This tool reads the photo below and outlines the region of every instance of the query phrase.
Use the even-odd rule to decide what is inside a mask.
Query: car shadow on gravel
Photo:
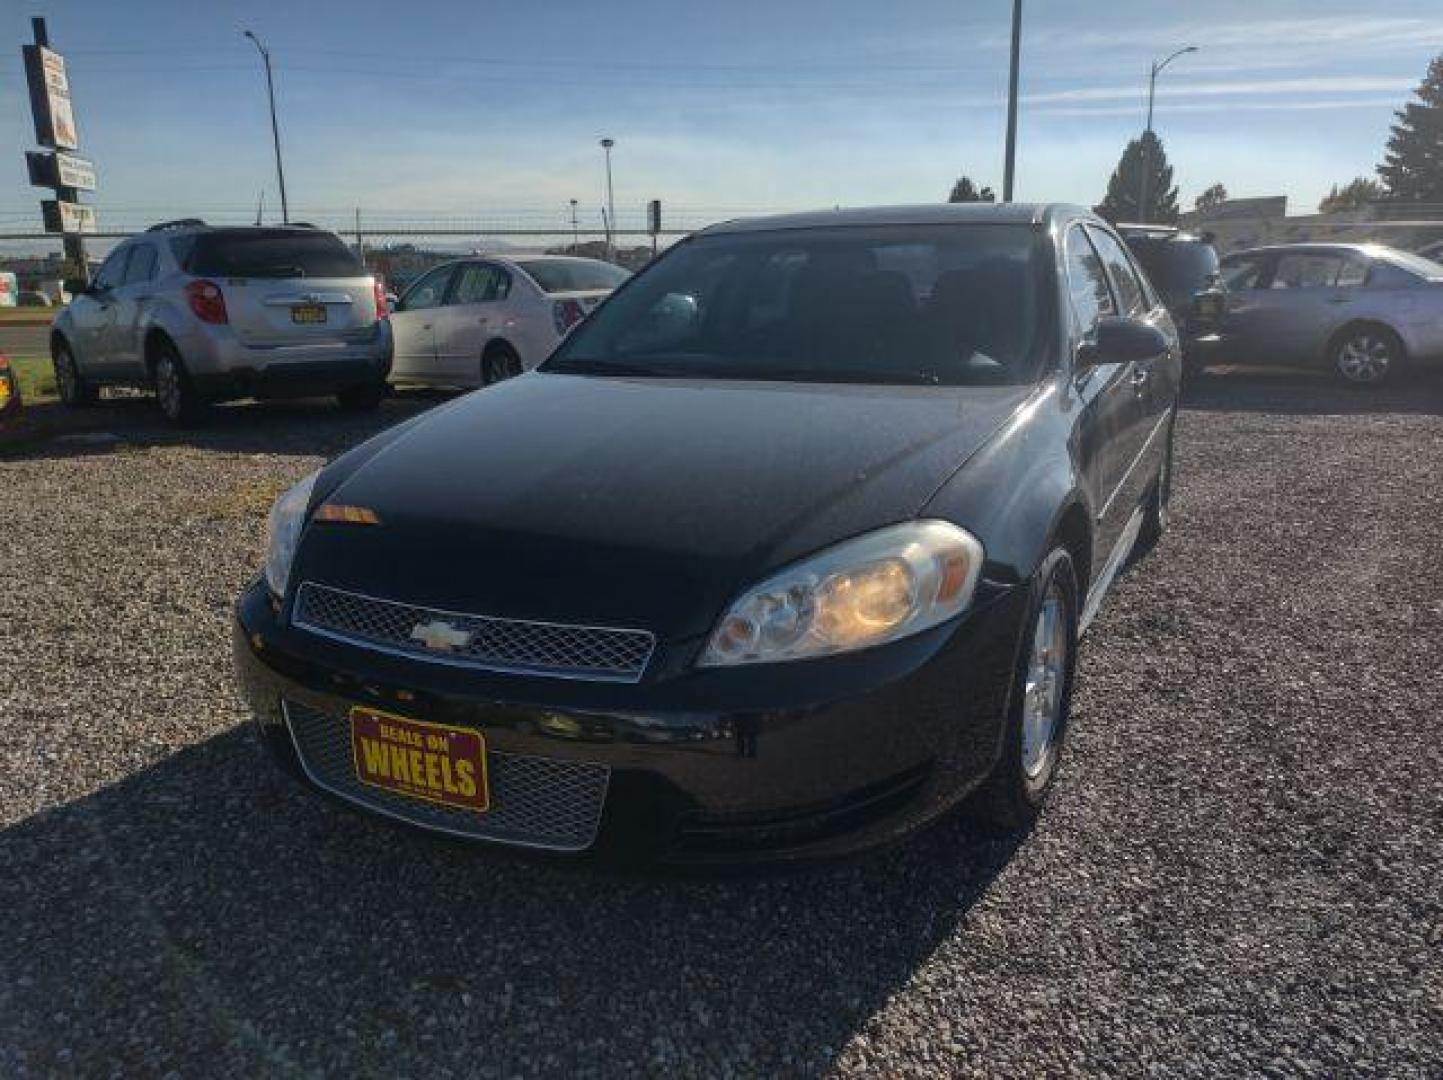
[[[1300,369],[1231,366],[1188,375],[1184,385],[1181,403],[1183,409],[1198,411],[1331,415],[1366,414],[1404,414],[1443,415],[1443,371],[1408,372],[1378,388],[1346,386],[1325,373]]]
[[[339,409],[331,398],[237,403],[211,407],[202,426],[180,430],[165,423],[151,397],[140,395],[110,398],[86,409],[70,409],[54,401],[28,403],[17,426],[0,433],[0,457],[61,458],[127,448],[159,446],[187,446],[222,452],[333,456],[384,429],[456,396],[449,392],[409,389],[392,394],[374,413],[348,413]]]
[[[817,1074],[953,930],[1011,858],[1018,841],[982,837],[953,820],[874,857],[781,873],[722,877],[622,874],[468,847],[378,822],[308,793],[270,765],[247,730],[239,727],[160,761],[113,786],[0,831],[6,974],[0,993],[0,1072],[151,1073],[459,1074],[670,1072],[683,1065],[698,1074]]]

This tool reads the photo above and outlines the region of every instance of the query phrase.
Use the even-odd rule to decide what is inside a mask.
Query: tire
[[[482,358],[481,373],[483,386],[492,386],[522,373],[522,364],[519,356],[509,344],[497,343],[487,348]]]
[[[1009,832],[1024,831],[1035,822],[1056,778],[1068,723],[1075,665],[1079,608],[1077,577],[1070,553],[1060,546],[1052,548],[1031,581],[1028,607],[1016,665],[1001,753],[992,773],[973,796],[968,807],[971,818],[984,825]]]
[[[1162,464],[1144,505],[1144,517],[1137,541],[1137,551],[1143,552],[1152,549],[1167,531],[1170,519],[1170,499],[1173,476],[1174,450],[1174,427],[1169,423]]]
[[[340,390],[335,396],[341,409],[350,412],[365,412],[375,410],[385,398],[389,388],[385,381],[357,385]]]
[[[180,354],[169,340],[160,340],[153,347],[152,376],[158,403],[166,419],[175,426],[191,426],[204,421],[206,404],[198,397]]]
[[[68,344],[59,340],[54,347],[52,360],[58,393],[62,403],[67,407],[76,408],[88,407],[94,405],[98,399],[98,388],[84,380]]]
[[[1345,329],[1330,343],[1328,359],[1334,373],[1343,383],[1354,386],[1379,386],[1396,374],[1406,361],[1401,339],[1388,328],[1372,324],[1359,324]]]

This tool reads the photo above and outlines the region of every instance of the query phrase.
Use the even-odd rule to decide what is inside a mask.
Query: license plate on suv
[[[490,807],[484,738],[475,730],[413,720],[357,705],[349,713],[354,771],[360,783],[396,794],[480,814]]]
[[[294,324],[315,324],[327,322],[328,316],[326,306],[319,304],[296,305],[291,308],[291,317]]]

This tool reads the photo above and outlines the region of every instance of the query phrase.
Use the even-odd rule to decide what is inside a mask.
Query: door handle
[[[1349,303],[1352,298],[1346,295],[1334,295],[1328,299],[1328,303],[1333,304],[1342,304]]]

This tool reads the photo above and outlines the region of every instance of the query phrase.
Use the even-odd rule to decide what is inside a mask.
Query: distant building
[[[1352,210],[1288,216],[1286,195],[1266,197],[1231,199],[1202,211],[1185,212],[1179,224],[1192,231],[1211,234],[1219,254],[1264,245],[1312,241],[1375,242],[1411,251],[1443,235],[1443,218],[1434,207],[1427,211],[1377,202]]]

